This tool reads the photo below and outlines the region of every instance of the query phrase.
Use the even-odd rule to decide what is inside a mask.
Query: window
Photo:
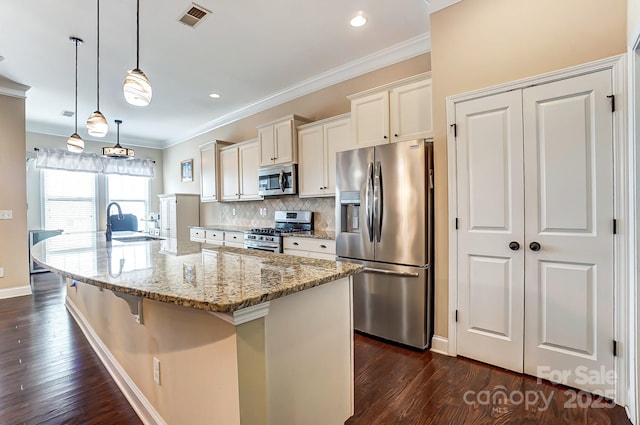
[[[123,214],[132,214],[136,216],[138,220],[146,218],[148,213],[149,193],[149,178],[133,176],[112,174],[107,174],[107,195],[108,203],[117,202],[121,207]],[[137,228],[144,230],[143,224],[139,222]],[[112,209],[111,213],[116,215],[116,210]]]
[[[96,182],[96,175],[92,173],[45,169],[42,171],[43,185],[43,229],[61,229],[68,233],[76,232],[97,231]]]

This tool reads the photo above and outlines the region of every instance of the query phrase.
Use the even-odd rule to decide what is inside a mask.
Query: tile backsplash
[[[335,230],[335,197],[317,198],[299,198],[295,196],[283,196],[279,197],[268,197],[260,201],[226,202],[203,204],[203,212],[201,225],[215,225],[219,224],[258,227],[274,227],[274,210],[309,210],[314,212],[314,228],[318,230],[326,230],[331,231]],[[260,215],[260,210],[266,208],[266,216]]]

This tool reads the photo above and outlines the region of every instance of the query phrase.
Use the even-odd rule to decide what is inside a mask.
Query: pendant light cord
[[[96,110],[99,111],[100,99],[100,79],[99,74],[100,52],[100,0],[97,0],[97,106]]]
[[[139,6],[140,0],[137,0],[136,22],[136,59],[136,69],[139,69]]]
[[[78,99],[78,39],[74,39],[75,47],[75,115],[74,113],[75,119],[75,132],[77,135],[77,121]]]

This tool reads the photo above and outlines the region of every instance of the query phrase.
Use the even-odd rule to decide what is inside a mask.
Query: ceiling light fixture
[[[123,120],[114,120],[117,126],[117,138],[116,145],[112,147],[103,147],[102,150],[103,155],[106,156],[116,158],[134,158],[134,150],[132,149],[122,147],[119,142],[119,127]]]
[[[350,21],[351,26],[356,28],[361,27],[365,25],[368,19],[364,16],[363,12],[358,12]]]
[[[219,99],[221,96],[220,94],[216,93],[213,93],[209,94],[210,97],[215,99]]]
[[[88,134],[97,137],[105,137],[108,131],[108,123],[104,115],[100,111],[100,76],[99,72],[100,56],[100,0],[97,0],[97,74],[97,104],[96,111],[91,114],[87,121]]]
[[[74,114],[75,118],[75,128],[74,132],[67,141],[67,148],[70,152],[79,153],[83,152],[84,148],[84,142],[77,132],[77,120],[78,78],[78,45],[83,43],[82,39],[72,36],[71,35],[70,39],[75,45],[75,110]]]
[[[146,106],[150,103],[152,96],[152,91],[151,84],[149,80],[139,67],[139,0],[137,0],[136,25],[136,68],[128,72],[128,74],[125,79],[123,87],[124,97],[128,103],[137,106]]]

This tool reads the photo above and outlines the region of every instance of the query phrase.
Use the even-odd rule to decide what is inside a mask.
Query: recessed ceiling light
[[[220,98],[221,96],[220,94],[216,93],[213,93],[209,94],[210,97],[216,99]]]
[[[365,25],[367,21],[367,19],[362,12],[358,12],[358,14],[353,17],[350,21],[350,25],[353,27],[361,27]]]

